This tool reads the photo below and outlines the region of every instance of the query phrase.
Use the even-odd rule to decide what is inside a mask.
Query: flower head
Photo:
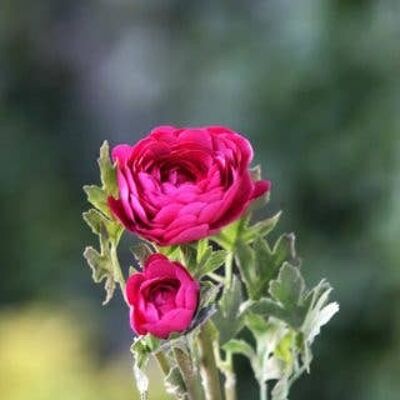
[[[166,338],[172,333],[185,331],[190,325],[198,306],[199,294],[199,284],[180,263],[171,261],[162,254],[153,254],[146,261],[143,272],[130,275],[126,285],[126,298],[130,308],[130,321],[132,329],[139,335],[150,333],[159,338]]]
[[[220,126],[212,126],[200,128],[177,128],[170,126],[161,126],[156,128],[145,138],[133,146],[119,145],[113,149],[112,155],[117,164],[117,176],[119,191],[119,199],[109,197],[108,203],[115,217],[129,230],[160,245],[182,244],[200,239],[216,233],[223,227],[241,216],[252,201],[270,189],[270,181],[254,181],[248,169],[254,153],[248,140],[230,129]]]

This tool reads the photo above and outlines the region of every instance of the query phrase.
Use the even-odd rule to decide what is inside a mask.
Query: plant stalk
[[[199,353],[200,369],[206,400],[222,400],[222,396],[220,380],[213,349],[212,335],[213,335],[211,323],[208,320],[201,328],[200,332],[197,338],[197,342]]]
[[[198,383],[196,374],[193,367],[192,361],[188,355],[180,348],[174,347],[173,350],[175,358],[181,372],[188,394],[189,400],[201,400],[203,397],[201,392],[201,388]]]
[[[158,352],[154,354],[156,359],[157,359],[159,366],[164,375],[167,376],[170,370],[170,365],[168,360],[166,356],[162,351],[158,351]]]
[[[268,400],[268,390],[267,385],[264,381],[260,381],[259,383],[260,391],[260,400]]]

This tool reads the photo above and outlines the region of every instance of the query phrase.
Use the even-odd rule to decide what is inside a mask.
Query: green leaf
[[[281,211],[272,217],[263,220],[249,227],[243,234],[241,238],[245,243],[251,243],[259,238],[263,238],[274,229],[278,222],[281,216],[282,212]]]
[[[212,272],[217,269],[223,265],[227,256],[227,252],[224,250],[216,250],[218,251],[211,252],[207,259],[200,264],[197,271],[196,270],[196,274],[200,277]]]
[[[279,273],[278,278],[270,283],[270,288],[269,290],[272,297],[287,309],[295,309],[300,304],[305,288],[304,280],[300,273],[299,269],[293,266],[288,263],[284,263]]]
[[[146,370],[150,355],[153,354],[160,349],[161,341],[157,338],[149,334],[148,335],[137,337],[134,341],[132,345],[130,350],[133,355],[134,359],[134,366],[133,366],[136,383],[138,389],[142,399],[147,399],[147,394],[149,382],[146,372]]]
[[[100,187],[95,185],[87,185],[83,187],[83,189],[86,193],[88,202],[94,206],[94,207],[102,212],[106,215],[110,215],[110,212],[107,201],[108,197],[107,193]]]
[[[101,179],[104,191],[109,195],[114,197],[118,196],[118,187],[116,177],[116,170],[114,165],[112,164],[110,156],[109,145],[107,141],[104,141],[100,149],[100,155],[98,159],[98,164],[100,169]]]
[[[106,298],[104,304],[110,300],[115,290],[115,281],[122,283],[122,279],[116,254],[117,246],[123,232],[123,228],[120,223],[114,219],[108,206],[107,201],[109,196],[117,196],[118,190],[115,167],[111,163],[108,143],[105,141],[101,147],[98,162],[101,177],[102,187],[94,185],[88,185],[83,188],[87,195],[88,200],[95,208],[89,210],[83,213],[83,219],[91,229],[93,233],[99,237],[100,247],[100,252],[91,247],[87,247],[83,255],[92,269],[92,274],[93,280],[97,283],[105,280]]]
[[[249,245],[241,241],[238,241],[236,249],[236,259],[239,270],[242,278],[245,284],[250,298],[255,298],[256,296],[257,289],[259,285],[259,281],[261,277],[258,273],[256,263],[256,255],[254,249]]]
[[[234,274],[232,283],[229,289],[225,288],[224,293],[218,304],[218,313],[213,317],[213,321],[219,332],[220,343],[224,344],[238,333],[244,327],[244,315],[240,312],[240,308],[243,298],[242,290],[240,281]]]
[[[253,299],[258,299],[267,294],[270,281],[277,276],[281,267],[284,262],[298,262],[294,246],[294,235],[290,234],[285,234],[278,239],[272,250],[265,239],[258,237],[252,245],[239,241],[236,248],[236,261],[250,298]]]
[[[179,246],[181,254],[181,261],[182,263],[190,272],[195,273],[197,266],[197,261],[196,263],[197,256],[197,252],[196,248],[189,244],[185,244],[187,245],[181,245]]]
[[[208,280],[202,280],[200,283],[200,298],[199,309],[203,308],[215,303],[217,297],[221,289],[221,285],[217,285]]]
[[[87,224],[91,229],[93,233],[99,236],[102,235],[111,240],[117,241],[122,233],[123,229],[120,225],[113,220],[108,218],[103,214],[97,210],[93,208],[83,213],[83,218]]]
[[[286,310],[279,304],[271,299],[267,298],[263,298],[255,301],[249,301],[243,304],[242,309],[252,313],[266,317],[274,317],[284,321],[286,321],[288,315]]]
[[[300,260],[297,256],[295,248],[295,235],[292,233],[288,234],[283,234],[277,241],[274,246],[272,253],[274,256],[274,263],[280,267],[284,261],[285,261],[297,267],[301,266],[300,265]]]
[[[213,240],[217,243],[223,248],[228,251],[233,251],[236,247],[237,242],[240,238],[243,233],[247,228],[250,219],[250,215],[248,214],[232,223],[223,229],[221,231],[219,234],[211,238]]]
[[[92,277],[95,283],[99,283],[105,279],[105,283],[106,297],[103,303],[103,305],[107,304],[113,296],[116,287],[114,278],[113,273],[113,268],[107,256],[102,255],[98,252],[92,247],[87,247],[84,252],[84,256],[87,262],[92,270]]]
[[[251,346],[246,342],[243,340],[235,339],[231,339],[226,343],[222,346],[223,350],[224,350],[229,353],[235,354],[239,354],[243,355],[249,359],[250,360],[251,360],[256,356],[255,352]]]
[[[158,246],[156,247],[157,251],[158,252],[166,256],[172,260],[181,262],[181,254],[180,247],[176,245],[172,246]]]
[[[100,187],[96,185],[87,185],[83,187],[84,190],[87,195],[88,201],[96,208],[106,215],[112,217],[112,215],[108,206],[107,201],[109,196],[117,197],[119,192],[117,183],[116,170],[111,161],[109,153],[109,146],[106,140],[100,148],[100,155],[97,161],[100,169],[100,174],[102,186]]]
[[[306,342],[309,344],[313,343],[316,336],[320,333],[321,327],[328,323],[331,319],[339,310],[339,306],[337,302],[328,303],[329,297],[332,291],[331,287],[327,282],[323,280],[313,289],[308,293],[305,302],[308,307],[307,313],[301,330],[305,337]]]
[[[151,351],[149,347],[146,342],[146,337],[138,337],[134,342],[131,347],[131,351],[133,355],[134,360],[134,364],[133,368],[136,385],[142,399],[146,399],[147,397],[149,382],[149,380],[146,373],[146,369]]]
[[[144,242],[140,242],[131,248],[131,251],[137,261],[141,267],[143,267],[148,257],[154,253],[153,249],[147,244]]]
[[[196,260],[198,265],[202,264],[207,260],[210,255],[212,251],[212,247],[209,245],[208,238],[200,240],[199,240],[197,244],[197,258]]]

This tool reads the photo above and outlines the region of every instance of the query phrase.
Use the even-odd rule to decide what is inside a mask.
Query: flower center
[[[151,292],[149,300],[153,303],[159,313],[161,318],[165,313],[176,307],[175,300],[176,295],[179,288],[179,282],[170,281],[172,282],[167,282],[156,285]]]
[[[176,186],[178,186],[184,183],[188,183],[195,182],[196,178],[195,174],[183,166],[179,165],[180,166],[174,166],[169,168],[161,169],[160,172],[160,178],[162,183],[168,182]]]

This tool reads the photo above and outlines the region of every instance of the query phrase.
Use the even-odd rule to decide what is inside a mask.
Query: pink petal
[[[170,245],[187,243],[201,239],[208,236],[209,227],[208,224],[204,224],[192,227],[179,232],[179,228],[165,233],[163,242],[167,245]]]
[[[206,203],[202,202],[193,202],[181,207],[181,208],[179,211],[179,216],[187,214],[188,215],[195,215],[195,216],[199,214],[201,210],[203,210],[206,205]]]
[[[167,225],[171,223],[174,220],[181,209],[182,205],[174,203],[161,208],[161,209],[156,216],[153,221],[154,223],[158,224]]]
[[[129,159],[132,151],[132,147],[128,145],[124,144],[123,145],[119,145],[115,146],[112,150],[112,160],[117,161],[120,166],[124,165]]]
[[[143,325],[147,322],[141,317],[140,313],[135,311],[134,307],[130,307],[130,325],[133,331],[137,333],[139,335],[143,335],[147,334],[147,330],[146,330]]]
[[[175,309],[165,314],[160,320],[155,323],[150,323],[144,324],[144,328],[150,333],[157,337],[166,339],[171,333],[176,332],[182,332],[186,330],[189,326],[192,320],[194,312],[190,310],[179,308],[180,309]]]
[[[210,149],[212,148],[212,142],[209,134],[207,129],[197,128],[187,128],[182,131],[179,135],[179,142],[184,144],[195,143],[196,145],[204,147]]]
[[[253,199],[257,198],[270,191],[271,187],[272,186],[270,181],[266,180],[261,180],[256,182],[255,181],[255,185],[253,193],[251,197],[251,199]]]
[[[199,286],[198,282],[191,280],[191,281],[181,285],[181,286],[176,296],[175,300],[177,307],[185,308],[191,310],[196,310],[197,308],[199,296]]]
[[[140,287],[144,280],[144,275],[141,273],[135,273],[129,277],[126,283],[125,292],[127,302],[131,305],[134,305],[138,298]]]
[[[187,228],[191,226],[197,225],[197,217],[194,215],[181,215],[183,216],[179,216],[168,226],[168,230],[170,230],[178,228]]]
[[[175,278],[176,276],[175,266],[168,258],[161,254],[152,254],[146,261],[144,269],[144,274],[146,279],[163,278]]]

